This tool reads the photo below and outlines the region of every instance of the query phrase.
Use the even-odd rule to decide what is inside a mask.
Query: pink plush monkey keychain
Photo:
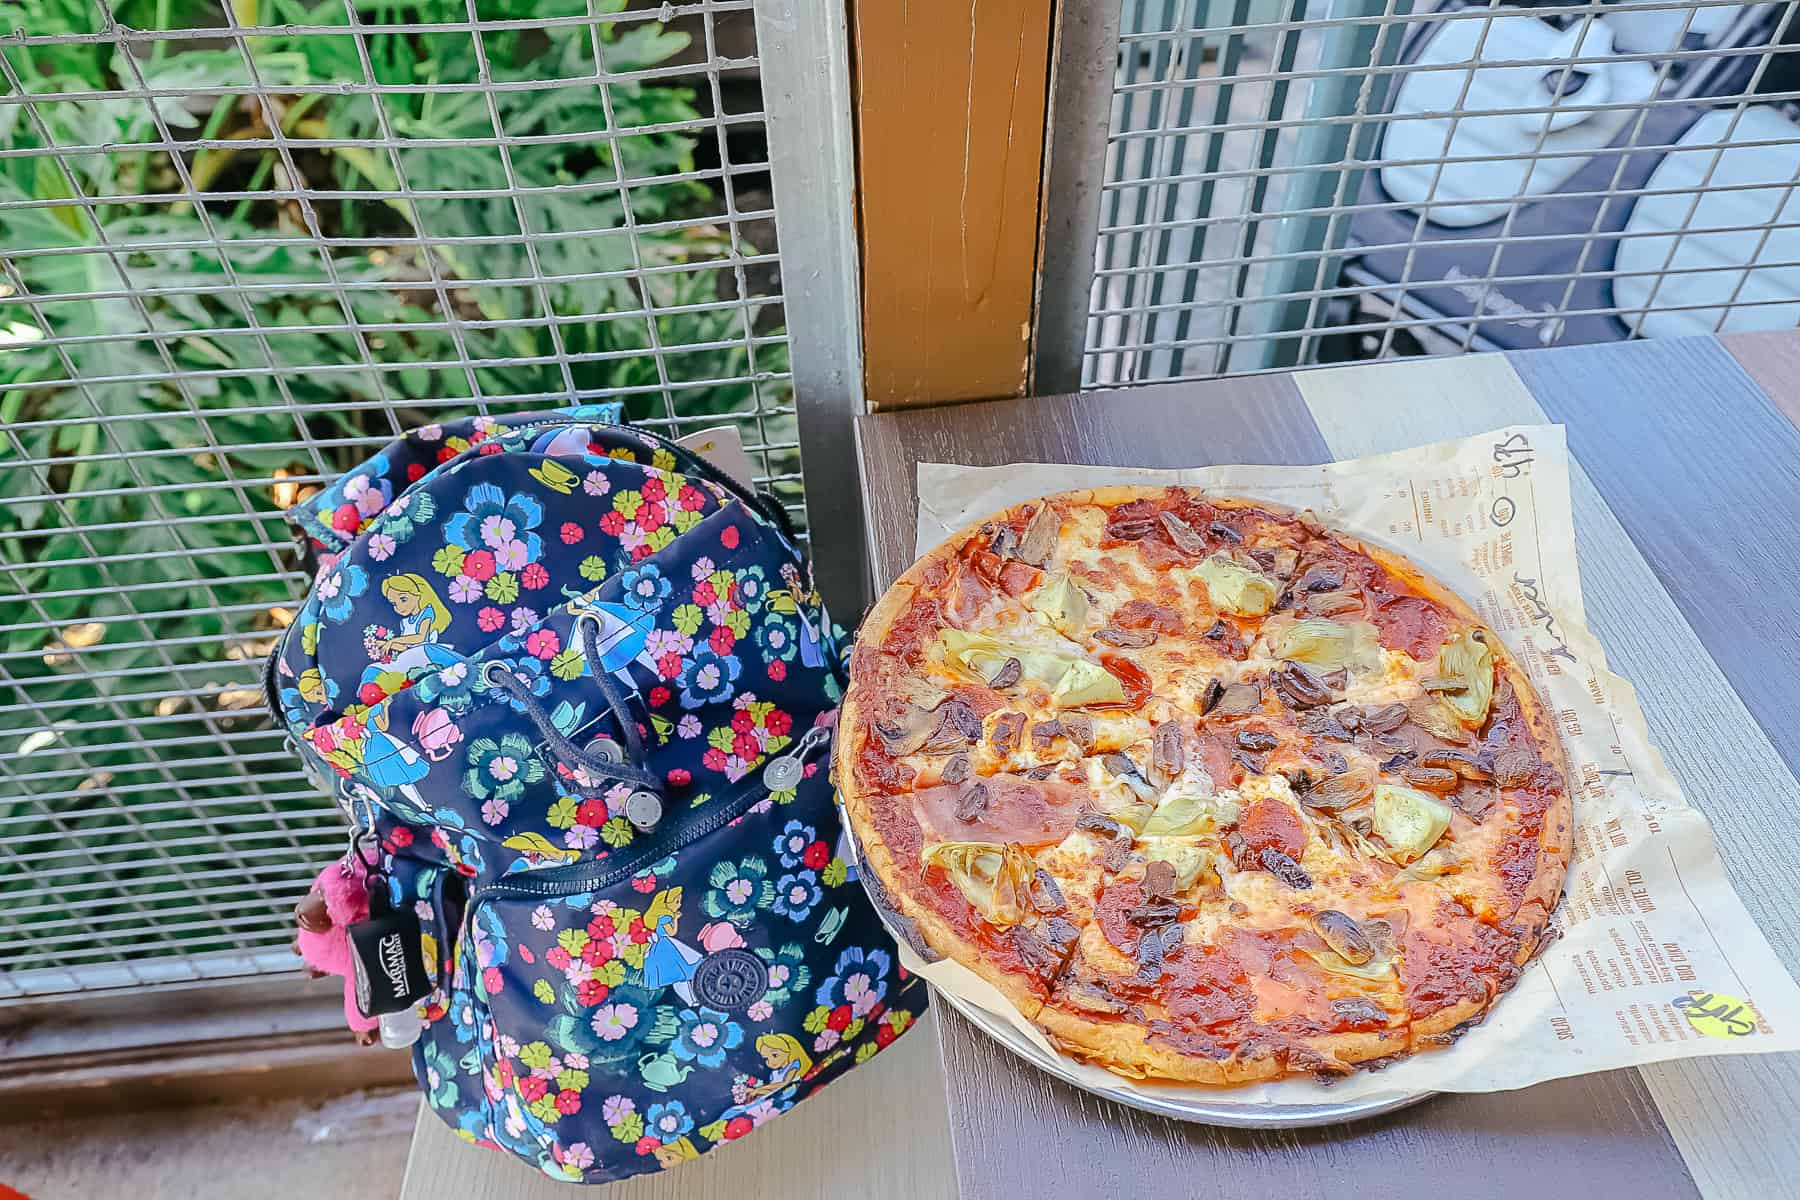
[[[294,908],[298,932],[292,948],[305,961],[313,978],[335,975],[343,977],[344,1009],[347,1022],[360,1045],[372,1046],[378,1039],[379,1018],[363,1017],[356,1006],[353,958],[348,931],[349,927],[369,919],[368,868],[359,854],[353,853],[321,870],[308,894]]]

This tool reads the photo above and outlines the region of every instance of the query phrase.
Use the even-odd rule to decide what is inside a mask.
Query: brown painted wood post
[[[1029,373],[1039,238],[1044,129],[1054,7],[1051,0],[852,0],[865,380],[869,407],[883,409],[1024,394]]]

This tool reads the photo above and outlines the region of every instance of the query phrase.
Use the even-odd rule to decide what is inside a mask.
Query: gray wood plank
[[[1782,415],[1733,357],[1712,338],[1683,338],[1510,354],[1512,365],[1550,418],[1567,423],[1570,448],[1789,767],[1800,768],[1800,726],[1792,718],[1800,703],[1800,609],[1792,601],[1788,584],[1800,571],[1800,431]]]
[[[400,1200],[571,1200],[576,1196],[607,1200],[842,1200],[938,1200],[955,1194],[937,1048],[929,1017],[882,1053],[752,1135],[716,1149],[676,1169],[587,1190],[552,1181],[514,1158],[460,1141],[435,1115],[421,1109]]]
[[[1800,873],[1800,848],[1787,839],[1770,839],[1767,830],[1800,824],[1800,786],[1578,461],[1571,470],[1571,496],[1589,625],[1605,645],[1611,668],[1633,682],[1653,739],[1690,801],[1708,814],[1736,889],[1790,971],[1800,968],[1800,912],[1789,882]],[[1698,1186],[1706,1196],[1784,1195],[1800,1175],[1800,1145],[1791,1136],[1791,1115],[1800,1105],[1800,1055],[1685,1060],[1639,1071]],[[1299,378],[1312,413],[1339,458],[1378,452],[1549,419],[1502,355],[1463,360],[1385,364],[1351,373],[1311,372]],[[1675,376],[1648,395],[1676,403],[1698,383]],[[1370,421],[1366,396],[1386,396],[1382,420]],[[1440,403],[1447,392],[1458,397],[1455,406]],[[1800,349],[1800,337],[1786,333],[1785,339]],[[1771,853],[1779,858],[1779,869],[1769,870]]]
[[[1792,422],[1800,428],[1800,339],[1790,330],[1725,335],[1718,340],[1773,403]]]
[[[1072,1196],[1129,1194],[1154,1189],[1196,1194],[1342,1197],[1347,1185],[1376,1194],[1519,1195],[1552,1178],[1607,1194],[1689,1197],[1698,1193],[1636,1073],[1618,1072],[1543,1085],[1520,1094],[1442,1097],[1375,1122],[1310,1131],[1255,1132],[1190,1126],[1135,1112],[1079,1093],[1018,1062],[957,1016],[940,1008],[938,1019],[948,1084],[959,1181],[965,1198],[1008,1197],[1050,1184]],[[863,417],[857,430],[874,573],[884,585],[911,561],[917,461],[951,461],[987,466],[1010,461],[1086,462],[1146,466],[1181,466],[1228,462],[1309,463],[1334,456],[1285,375]]]

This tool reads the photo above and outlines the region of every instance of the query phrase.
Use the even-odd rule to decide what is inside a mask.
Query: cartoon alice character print
[[[644,986],[654,989],[668,987],[688,1005],[696,1003],[691,982],[698,964],[704,956],[700,951],[676,939],[682,888],[676,887],[658,894],[644,914],[644,923],[651,931],[651,939],[645,954],[642,971]]]
[[[428,762],[411,743],[394,736],[389,729],[389,714],[381,701],[410,683],[463,659],[439,640],[451,623],[450,611],[427,580],[416,574],[401,574],[384,579],[380,590],[400,619],[397,634],[372,626],[365,631],[365,642],[373,660],[363,673],[358,696],[371,706],[363,755],[365,776],[379,787],[398,788],[416,783],[428,774]],[[428,711],[415,719],[414,740],[426,744],[431,761],[441,760],[460,736],[441,714]]]
[[[381,585],[381,592],[400,618],[400,631],[383,639],[377,648],[385,652],[383,663],[387,671],[399,673],[411,680],[461,661],[461,657],[448,647],[440,644],[440,638],[451,625],[450,610],[423,575],[402,574],[386,578]]]

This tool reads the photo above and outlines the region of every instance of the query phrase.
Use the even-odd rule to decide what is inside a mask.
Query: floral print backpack
[[[391,445],[290,514],[319,562],[312,591],[273,655],[266,680],[272,706],[302,755],[360,828],[352,836],[394,912],[416,914],[431,992],[414,1010],[423,1021],[413,1066],[431,1108],[466,1139],[512,1152],[559,1180],[600,1183],[673,1165],[755,1129],[893,1041],[925,1007],[923,981],[907,976],[849,864],[826,765],[843,678],[842,633],[831,626],[781,509],[671,441],[616,424],[617,406],[430,425]]]

